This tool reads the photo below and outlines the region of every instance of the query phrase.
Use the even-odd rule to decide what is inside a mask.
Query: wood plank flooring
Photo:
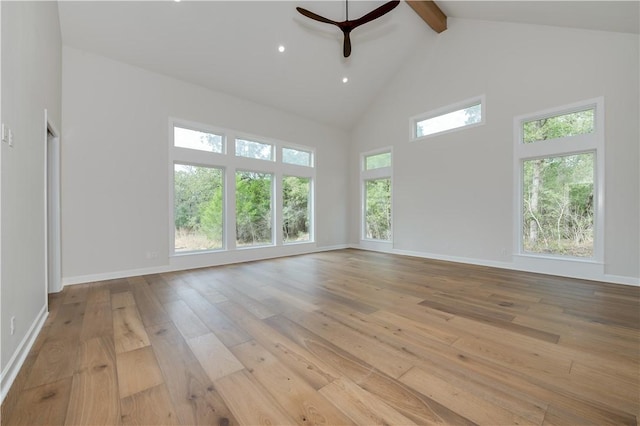
[[[50,297],[50,316],[2,406],[2,425],[126,425],[343,424],[560,425],[613,424],[636,425],[640,414],[640,288],[353,250],[342,250],[286,258],[71,286]]]

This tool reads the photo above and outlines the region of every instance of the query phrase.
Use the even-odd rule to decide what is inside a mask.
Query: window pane
[[[594,109],[590,109],[583,111],[577,112],[526,122],[523,125],[523,142],[527,143],[591,133],[594,131]]]
[[[243,171],[236,173],[236,243],[239,247],[272,244],[272,174]]]
[[[365,157],[365,170],[378,169],[376,168],[391,167],[391,152],[386,152],[388,153],[384,153],[368,156]]]
[[[311,166],[311,153],[307,151],[300,150],[288,148],[283,148],[283,155],[282,160],[284,163],[305,166]]]
[[[285,243],[309,241],[310,237],[310,179],[306,178],[290,176],[284,176],[283,181],[283,239]]]
[[[222,231],[223,227],[223,170],[216,168],[174,164],[174,203],[175,225],[175,240],[174,251],[179,252],[218,249],[223,247]]]
[[[386,240],[391,240],[391,178],[385,178],[365,181],[365,238],[369,239]]]
[[[223,153],[223,136],[215,134],[177,127],[174,127],[174,146],[218,153]]]
[[[240,139],[236,139],[235,144],[235,152],[236,156],[240,156],[250,158],[265,160],[273,160],[273,149],[272,145],[258,142]]]
[[[458,110],[420,121],[416,123],[416,137],[421,137],[481,122],[482,120],[482,105],[480,103]]]
[[[576,155],[554,157],[524,161],[523,214],[523,248],[526,252],[584,257],[593,257],[594,213],[594,153],[584,153]]]

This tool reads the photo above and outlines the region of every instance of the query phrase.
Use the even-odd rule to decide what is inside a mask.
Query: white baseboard
[[[563,276],[634,286],[640,286],[640,278],[604,274],[593,274],[589,276],[577,276],[569,274],[552,273],[544,270],[519,267],[513,263],[471,258],[397,249],[385,246],[381,247],[357,244],[342,244],[338,245],[320,247],[300,245],[299,247],[289,246],[289,250],[276,253],[256,249],[246,250],[244,256],[236,256],[223,258],[219,261],[213,261],[203,256],[199,261],[197,255],[189,256],[180,256],[186,259],[191,258],[192,262],[173,262],[169,265],[161,265],[156,267],[70,277],[63,277],[63,285],[80,284],[129,277],[178,271],[182,270],[222,265],[275,258],[287,256],[345,249],[350,248],[394,254],[431,259],[520,271]]]
[[[617,284],[629,285],[634,286],[640,286],[640,278],[629,277],[625,276],[620,276],[608,274],[604,274],[605,279],[602,280],[604,281]]]
[[[357,244],[353,244],[349,247],[356,249],[381,252],[430,259],[447,261],[461,263],[527,272],[552,275],[610,283],[634,286],[640,286],[640,278],[624,276],[619,276],[610,274],[594,272],[589,274],[579,274],[565,273],[557,270],[551,271],[538,268],[522,267],[510,262],[502,262],[471,258],[442,255],[430,253],[396,249],[384,250],[378,250],[369,246]]]
[[[290,244],[275,252],[270,247],[238,250],[231,252],[216,253],[218,257],[212,258],[211,253],[205,254],[180,255],[170,258],[170,264],[147,268],[129,270],[125,270],[103,273],[69,277],[63,277],[62,282],[63,286],[88,283],[122,278],[178,271],[199,268],[270,259],[281,257],[350,248],[348,244],[318,247],[313,244]]]
[[[491,261],[471,258],[452,256],[429,253],[410,251],[397,249],[393,249],[390,253],[401,255],[446,261],[481,266],[485,266],[506,269],[510,269],[511,264],[507,262]]]
[[[10,389],[28,354],[44,324],[48,315],[47,305],[44,305],[42,309],[36,318],[4,369],[0,375],[0,397],[3,402]]]
[[[129,270],[124,270],[111,272],[69,277],[63,277],[62,281],[63,287],[67,285],[71,285],[88,283],[136,276],[161,273],[170,271],[168,264],[154,267]]]

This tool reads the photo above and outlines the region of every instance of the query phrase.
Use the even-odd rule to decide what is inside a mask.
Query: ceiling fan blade
[[[331,24],[338,26],[338,22],[329,19],[316,14],[310,11],[300,7],[296,7],[296,10],[301,14],[311,19],[321,22]]]
[[[350,32],[348,31],[342,31],[344,32],[343,53],[344,57],[346,58],[350,56],[351,52],[351,47]]]
[[[350,21],[350,25],[351,29],[355,28],[366,23],[376,19],[384,15],[392,10],[400,4],[400,0],[394,0],[386,3],[363,16],[362,17],[352,21]]]

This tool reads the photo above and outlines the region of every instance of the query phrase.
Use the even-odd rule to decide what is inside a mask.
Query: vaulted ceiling
[[[351,35],[353,50],[349,58],[342,57],[342,35],[336,27],[309,20],[296,12],[297,5],[335,20],[345,19],[344,1],[164,1],[59,1],[59,10],[63,44],[92,52],[221,92],[230,94],[330,125],[349,129],[365,111],[380,90],[395,74],[411,55],[422,54],[439,37],[407,3],[403,2],[390,13],[355,30]],[[444,14],[451,18],[494,20],[638,33],[638,2],[582,1],[436,1]],[[381,5],[383,1],[349,1],[349,18],[356,18]],[[284,52],[277,51],[280,44],[286,48]]]

